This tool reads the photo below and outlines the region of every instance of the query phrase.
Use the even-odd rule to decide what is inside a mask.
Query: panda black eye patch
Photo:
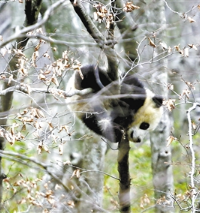
[[[149,123],[143,122],[140,124],[140,129],[145,130],[147,130],[149,127],[150,126]]]

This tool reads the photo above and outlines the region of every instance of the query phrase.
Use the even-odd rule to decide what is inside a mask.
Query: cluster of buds
[[[136,9],[139,9],[140,7],[135,5],[134,6],[132,2],[126,2],[126,3],[123,8],[124,11],[127,12],[131,12]]]
[[[52,63],[52,64],[47,65],[44,70],[40,69],[40,74],[38,75],[38,79],[44,82],[48,85],[49,85],[52,83],[56,85],[57,86],[59,86],[59,82],[58,77],[61,77],[64,71],[67,69],[71,68],[75,70],[80,70],[81,64],[79,61],[72,58],[69,58],[69,54],[71,54],[67,51],[64,51],[62,54],[62,58],[60,58]],[[46,55],[44,56],[44,55],[42,56],[47,57]]]
[[[94,12],[94,20],[99,22],[100,24],[103,21],[107,22],[106,23],[106,28],[109,29],[111,24],[114,22],[113,14],[108,12],[107,8],[104,6],[100,4],[96,4],[93,6],[96,10],[96,12]]]
[[[173,111],[171,110],[175,109],[175,99],[167,99],[169,100],[164,100],[163,103],[164,107],[165,105],[169,111]]]

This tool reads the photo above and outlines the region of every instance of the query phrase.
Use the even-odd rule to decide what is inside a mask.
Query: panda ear
[[[155,102],[155,106],[158,108],[162,106],[163,101],[163,97],[162,96],[158,96],[156,95],[151,99]]]

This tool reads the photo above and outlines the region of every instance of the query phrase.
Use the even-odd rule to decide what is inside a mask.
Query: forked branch
[[[108,68],[107,72],[111,79],[114,81],[118,79],[118,61],[115,52],[113,48],[113,42],[110,42],[111,37],[109,33],[109,41],[107,41],[95,25],[88,14],[84,11],[86,11],[80,0],[70,0],[73,6],[76,13],[79,17],[84,25],[88,32],[96,42],[101,49],[103,49],[105,54],[107,58],[108,64]],[[111,25],[112,27],[114,26],[112,25]]]

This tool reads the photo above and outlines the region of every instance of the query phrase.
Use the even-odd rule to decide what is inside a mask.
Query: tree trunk
[[[154,189],[156,204],[156,212],[172,212],[172,200],[170,194],[173,194],[173,178],[171,162],[171,150],[169,146],[167,146],[167,139],[170,133],[170,121],[168,113],[165,109],[164,113],[160,123],[156,130],[151,134],[151,143],[152,159],[153,181]],[[165,60],[160,60],[157,64],[158,69],[153,75],[151,79],[154,84],[154,91],[160,91],[158,95],[162,95],[165,98],[167,98],[168,90],[166,86],[168,81],[168,75],[166,67],[167,67],[167,59],[163,59]],[[163,1],[160,0],[156,2],[151,2],[152,9],[153,7],[151,21],[156,24],[158,29],[159,24],[163,29],[166,23],[165,16],[165,9]],[[158,36],[162,41],[162,32],[158,32]]]
[[[82,153],[83,158],[82,161],[82,168],[86,171],[84,172],[83,172],[80,179],[81,189],[83,193],[81,195],[81,203],[80,201],[77,210],[77,212],[98,212],[101,207],[102,203],[103,185],[104,177],[101,171],[103,171],[104,158],[106,149],[106,145],[99,137],[95,137],[84,141]]]

